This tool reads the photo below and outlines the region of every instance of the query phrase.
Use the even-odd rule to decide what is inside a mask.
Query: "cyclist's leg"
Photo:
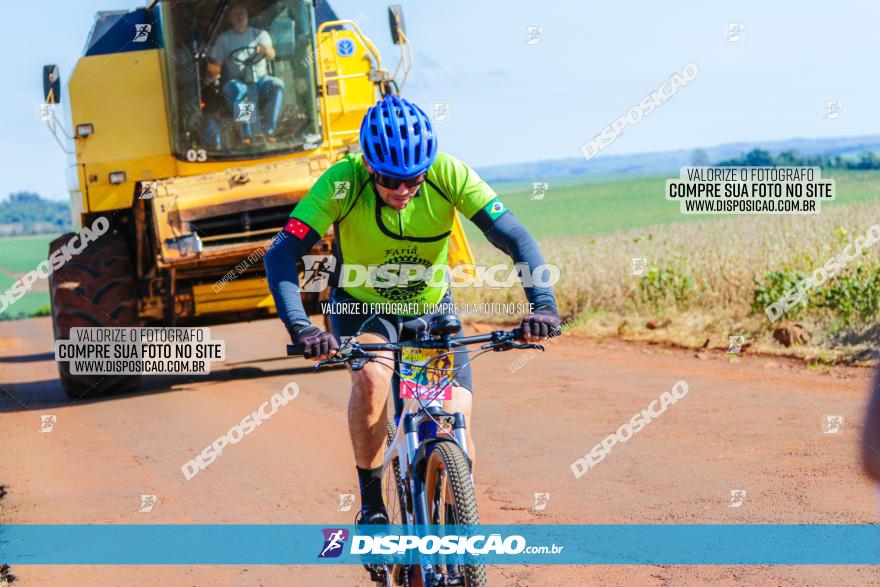
[[[382,465],[384,448],[387,436],[387,404],[392,372],[388,367],[393,365],[393,354],[389,352],[378,352],[374,354],[386,357],[383,361],[384,365],[375,362],[367,363],[360,371],[354,371],[349,368],[352,382],[352,390],[348,411],[349,428],[357,467],[373,469]],[[387,338],[373,333],[365,333],[357,337],[358,341],[364,343],[375,343],[388,342]]]
[[[384,366],[376,362],[367,363],[362,370],[355,371],[350,369],[352,387],[348,410],[349,430],[357,468],[361,494],[362,507],[371,510],[384,509],[381,493],[381,470],[387,431],[387,411],[386,407],[393,365],[393,353],[376,353],[388,359],[383,359]],[[359,303],[346,293],[335,289],[331,294],[331,322],[333,333],[340,341],[362,331],[357,340],[361,342],[388,342],[397,340],[397,330],[387,317],[377,317],[365,323],[370,316],[353,310]],[[340,304],[350,304],[344,314],[332,309]]]

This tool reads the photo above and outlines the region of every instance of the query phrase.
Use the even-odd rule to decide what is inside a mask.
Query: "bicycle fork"
[[[425,480],[420,478],[416,471],[412,469],[409,476],[409,487],[413,505],[413,522],[415,526],[424,526],[429,525]],[[403,424],[410,466],[415,462],[416,452],[420,444],[418,431],[421,422],[416,420],[412,413],[407,413],[403,419]],[[459,411],[453,415],[453,437],[467,458],[471,459],[468,451],[466,433],[466,422],[464,417]],[[423,578],[426,586],[433,586],[436,580],[432,564],[427,556],[420,554],[420,561],[423,572]],[[473,484],[473,476],[470,480]]]
[[[418,479],[414,470],[409,476],[410,490],[413,497],[414,515],[414,523],[425,525],[429,524],[424,481]],[[416,422],[412,414],[406,414],[403,419],[403,423],[407,449],[409,457],[407,461],[411,464],[415,462],[416,453],[420,443],[418,435],[419,422]],[[457,411],[453,416],[453,437],[467,458],[470,459],[465,431],[466,427],[465,417]]]
[[[427,505],[425,491],[425,483],[418,478],[418,474],[413,469],[408,476],[410,493],[412,497],[413,513],[413,525],[417,527],[427,524]],[[414,461],[419,444],[418,431],[418,424],[412,414],[408,413],[404,416],[403,421],[407,450],[409,456],[408,461],[411,466]],[[423,581],[426,586],[434,585],[435,580],[432,563],[428,560],[426,556],[420,553],[420,565],[422,569]]]

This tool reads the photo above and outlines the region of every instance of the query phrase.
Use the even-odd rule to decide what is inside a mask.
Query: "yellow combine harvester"
[[[158,0],[139,10],[99,12],[67,88],[72,130],[69,134],[55,118],[49,127],[63,145],[73,143],[68,179],[75,227],[90,227],[102,216],[109,221],[109,230],[51,276],[51,299],[55,338],[67,339],[71,327],[200,324],[247,320],[272,314],[276,310],[267,286],[261,257],[272,236],[283,227],[291,211],[323,171],[346,153],[358,150],[358,132],[363,113],[385,93],[396,92],[409,73],[412,51],[406,38],[400,6],[389,7],[392,39],[402,50],[395,78],[383,67],[377,49],[354,20],[339,20],[324,0]],[[68,363],[59,363],[61,380],[67,394],[77,398],[137,387],[139,376],[94,377],[70,374]],[[450,247],[450,265],[473,261],[458,219]],[[57,66],[43,67],[46,103],[57,103],[62,95]],[[249,36],[268,35],[272,51],[238,44]],[[320,313],[320,293],[303,294],[304,305],[313,314]],[[333,250],[333,234],[327,234],[312,253],[327,253]],[[74,236],[68,233],[50,244],[50,254],[60,249]]]

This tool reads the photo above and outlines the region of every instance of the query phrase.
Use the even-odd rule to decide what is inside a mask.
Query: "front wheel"
[[[428,460],[425,473],[425,484],[429,524],[435,525],[454,525],[467,526],[479,524],[479,517],[468,459],[458,445],[451,442],[439,442],[434,445]],[[444,564],[446,574],[457,577],[463,576],[465,586],[470,587],[482,587],[487,585],[486,573],[484,565],[462,565]]]

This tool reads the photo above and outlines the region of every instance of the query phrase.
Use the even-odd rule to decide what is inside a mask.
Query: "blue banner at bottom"
[[[321,525],[0,525],[0,564],[153,564],[162,565],[237,564],[328,564],[409,563],[418,561],[521,565],[526,564],[567,564],[808,565],[880,565],[880,525],[498,525],[429,527],[373,526],[367,534],[364,527]]]

